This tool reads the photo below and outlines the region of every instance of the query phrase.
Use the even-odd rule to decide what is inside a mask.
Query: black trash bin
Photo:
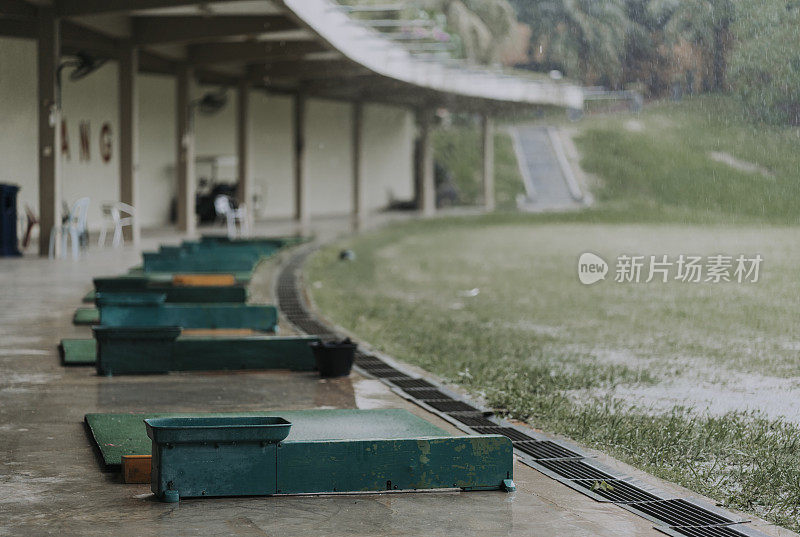
[[[18,248],[17,223],[17,194],[20,188],[16,185],[0,184],[0,256],[20,256],[21,253]]]
[[[353,364],[355,350],[357,345],[348,338],[341,341],[321,342],[310,343],[312,349],[320,376],[323,377],[340,377],[349,375]]]

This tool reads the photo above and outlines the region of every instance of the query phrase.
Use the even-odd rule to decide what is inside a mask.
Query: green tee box
[[[169,303],[215,303],[219,302],[236,303],[246,302],[248,294],[245,285],[240,283],[229,286],[189,286],[173,285],[172,280],[166,281],[154,280],[144,277],[136,277],[125,276],[121,277],[103,277],[94,279],[96,293],[138,293],[143,292],[162,293],[166,295],[165,301]]]
[[[257,257],[270,257],[283,247],[282,241],[272,240],[266,240],[262,241],[184,241],[179,248],[184,252],[199,255],[222,256],[248,255]],[[174,250],[164,250],[163,245],[158,252],[163,253],[172,252],[174,255]]]
[[[183,252],[179,255],[172,255],[155,252],[143,252],[143,269],[145,273],[158,272],[165,272],[224,273],[246,271],[252,271],[261,259],[260,255],[250,253],[221,251],[214,254],[209,251],[194,253],[187,253]]]
[[[245,336],[181,336],[181,329],[177,327],[109,327],[97,326],[93,328],[97,343],[96,366],[98,374],[105,375],[166,373],[172,371],[251,370],[284,369],[299,371],[312,371],[316,365],[310,344],[320,341],[314,336],[289,336],[283,337],[263,335]]]
[[[96,343],[94,339],[62,339],[59,345],[59,352],[63,366],[95,365],[96,360]]]
[[[98,324],[100,320],[100,311],[96,308],[81,307],[76,310],[73,317],[73,324],[78,325],[89,325]]]
[[[276,331],[278,319],[277,308],[273,305],[259,305],[236,303],[165,303],[166,294],[143,292],[141,293],[118,293],[98,294],[96,301],[100,311],[99,324],[104,326],[133,327],[175,326],[193,329],[222,329],[243,328],[262,331]]]
[[[513,458],[511,440],[499,435],[453,436],[404,410],[348,410],[287,411],[234,414],[88,414],[86,421],[107,464],[119,464],[122,455],[152,453],[151,490],[163,501],[176,501],[181,497],[353,492],[455,488],[466,490],[513,490]],[[292,425],[284,438],[287,423]]]

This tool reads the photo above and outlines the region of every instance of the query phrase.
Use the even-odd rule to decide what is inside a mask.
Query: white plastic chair
[[[84,197],[76,201],[63,221],[61,225],[54,225],[51,231],[49,247],[49,258],[55,258],[55,242],[59,233],[61,236],[61,242],[60,257],[66,257],[67,239],[71,240],[71,246],[73,259],[78,259],[81,236],[87,232],[87,216],[90,199],[89,197]]]
[[[133,222],[135,217],[135,208],[128,204],[121,202],[103,204],[102,209],[104,219],[98,242],[98,246],[102,247],[105,245],[105,241],[109,224],[113,225],[114,231],[112,242],[112,246],[116,248],[124,244],[123,227],[128,226],[133,226]]]
[[[219,217],[224,217],[226,221],[228,237],[232,239],[238,236],[249,236],[249,230],[247,220],[247,213],[245,205],[241,204],[238,208],[234,209],[232,202],[229,196],[220,194],[214,200],[215,211]],[[237,233],[236,223],[238,219],[239,225],[239,229]]]

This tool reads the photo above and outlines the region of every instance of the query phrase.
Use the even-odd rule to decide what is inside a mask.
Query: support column
[[[421,111],[418,116],[419,134],[419,172],[420,176],[419,183],[419,206],[422,216],[433,216],[436,211],[433,146],[431,129],[433,125],[433,116],[432,111],[426,109]]]
[[[353,172],[351,226],[354,232],[358,232],[363,226],[365,211],[363,200],[363,102],[358,101],[353,105],[352,128],[352,168]]]
[[[486,211],[495,211],[495,205],[494,168],[494,126],[493,119],[485,113],[481,117],[482,143],[482,182],[484,207]]]
[[[39,220],[40,224],[39,245],[39,256],[48,256],[51,231],[54,225],[60,224],[60,199],[61,195],[60,158],[60,112],[59,93],[56,76],[60,57],[60,26],[52,8],[42,7],[39,11],[37,53],[38,78],[37,83],[38,111],[38,154],[39,176]],[[56,252],[59,247],[56,241]]]
[[[190,66],[181,66],[178,71],[176,89],[176,132],[177,136],[176,159],[177,183],[177,228],[189,235],[193,235],[196,230],[195,203],[195,192],[196,188],[195,175],[195,159],[193,123],[191,116],[192,112],[190,108],[190,94],[194,72]]]
[[[308,232],[309,222],[309,217],[307,209],[306,190],[306,175],[304,163],[305,145],[305,120],[306,98],[304,94],[297,94],[294,101],[294,183],[295,205],[294,219],[298,225],[300,233],[304,234]]]
[[[132,226],[123,228],[125,240],[130,240],[135,245],[139,245],[140,235],[140,215],[142,209],[139,205],[138,186],[138,94],[136,80],[138,69],[138,50],[129,43],[121,48],[119,59],[119,109],[120,131],[120,201],[129,204],[137,210],[137,214],[133,219]]]
[[[238,85],[237,102],[236,129],[237,135],[236,139],[238,178],[238,197],[240,202],[246,204],[247,229],[252,230],[254,221],[254,202],[252,180],[250,171],[249,148],[249,84],[243,79]]]

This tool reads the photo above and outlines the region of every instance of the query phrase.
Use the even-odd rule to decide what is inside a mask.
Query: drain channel
[[[510,439],[516,453],[524,463],[598,501],[614,503],[657,524],[655,528],[668,535],[694,537],[766,537],[764,533],[741,527],[742,521],[737,521],[685,499],[662,498],[633,484],[629,478],[613,475],[590,463],[590,458],[553,441],[534,437],[516,428],[491,419],[492,414],[445,393],[436,385],[422,378],[415,378],[396,368],[378,356],[370,354],[359,348],[356,352],[355,365],[363,373],[378,378],[402,392],[410,399],[431,411],[478,434],[500,434]],[[328,340],[338,338],[334,330],[319,321],[309,310],[302,294],[298,273],[311,250],[305,250],[295,254],[283,267],[278,277],[276,293],[280,310],[288,321],[301,332]]]

